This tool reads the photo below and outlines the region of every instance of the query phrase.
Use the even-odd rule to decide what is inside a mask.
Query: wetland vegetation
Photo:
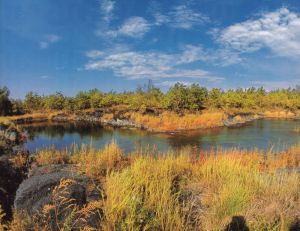
[[[25,143],[24,147],[29,149],[32,155],[12,149],[1,151],[8,157],[2,160],[2,170],[10,173],[19,180],[9,200],[2,198],[6,203],[14,199],[13,210],[6,207],[0,210],[0,230],[184,230],[298,230],[300,221],[300,162],[299,129],[300,92],[298,88],[272,91],[268,92],[261,88],[242,89],[223,91],[219,89],[208,90],[198,85],[185,86],[178,83],[165,94],[150,84],[144,88],[138,88],[135,92],[105,93],[95,90],[80,93],[73,97],[67,97],[59,93],[43,96],[31,92],[27,94],[24,100],[11,100],[7,87],[1,90],[1,132],[3,146],[12,139],[16,138],[14,145]],[[16,142],[19,138],[24,140],[23,131],[28,141]],[[119,127],[133,127],[138,130],[114,128]],[[0,188],[4,192],[8,183]],[[284,144],[279,148],[273,148],[280,143]],[[107,127],[102,124],[116,125]]]

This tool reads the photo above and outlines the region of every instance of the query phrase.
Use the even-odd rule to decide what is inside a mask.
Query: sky
[[[32,91],[42,94],[51,94],[59,91],[70,96],[79,92],[96,88],[102,91],[131,91],[151,80],[164,91],[178,82],[188,85],[197,83],[208,88],[219,88],[228,89],[232,88],[263,87],[269,90],[281,88],[293,87],[300,83],[300,0],[294,0],[142,0],[0,0],[0,86],[8,86],[12,98],[23,98],[27,92]]]

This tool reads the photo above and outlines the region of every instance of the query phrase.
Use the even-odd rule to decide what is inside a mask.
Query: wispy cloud
[[[95,50],[91,50],[87,52],[86,51],[86,56],[92,59],[95,59],[100,57],[104,55],[104,52],[103,51]]]
[[[40,79],[48,79],[50,77],[47,75],[44,75],[40,76]]]
[[[112,37],[115,37],[119,35],[123,35],[136,38],[140,38],[144,36],[144,34],[148,32],[150,30],[151,24],[145,19],[141,17],[132,17],[128,19],[116,30],[111,30],[106,32],[106,34]]]
[[[204,79],[208,81],[222,81],[224,78],[216,76],[209,72],[201,69],[193,69],[185,68],[179,65],[178,61],[182,54],[183,53],[178,53],[170,54],[159,52],[141,52],[131,51],[111,52],[111,51],[96,60],[92,59],[85,65],[85,70],[103,70],[108,69],[113,71],[115,75],[121,76],[125,77],[129,79],[139,79],[148,78],[152,79],[173,78],[185,78]]]
[[[252,52],[257,51],[263,48],[269,48],[275,55],[289,57],[300,57],[300,16],[286,8],[281,8],[276,11],[265,13],[260,15],[260,18],[235,24],[220,31],[215,30],[214,32],[218,42],[225,46],[240,52]]]
[[[49,35],[44,35],[43,38],[42,42],[41,40],[39,44],[41,49],[45,49],[49,47],[49,45],[57,42],[61,40],[61,37],[57,35],[53,34],[47,34]]]
[[[170,27],[183,29],[188,30],[194,27],[210,21],[208,17],[201,13],[194,10],[187,4],[174,7],[168,12],[165,14],[163,14],[158,11],[152,12],[152,16],[154,17],[154,20],[148,20],[143,17],[138,16],[134,16],[127,19],[117,28],[110,28],[109,23],[112,17],[112,12],[114,8],[115,3],[108,0],[103,1],[101,6],[103,14],[103,20],[105,23],[105,25],[102,24],[102,28],[96,32],[99,36],[110,38],[121,36],[126,36],[134,38],[141,38],[148,32],[152,29],[160,26],[165,25]]]
[[[179,5],[174,7],[168,12],[166,14],[162,14],[162,13],[156,11],[153,15],[155,19],[155,25],[161,25],[165,24],[166,25],[174,28],[178,28],[187,30],[203,24],[210,21],[209,17],[201,13],[196,11],[186,4],[182,4],[184,5]]]
[[[243,60],[239,55],[237,52],[233,52],[227,49],[205,49],[200,45],[196,46],[194,45],[187,45],[183,46],[183,52],[181,56],[179,58],[177,62],[179,64],[191,63],[199,61],[208,62],[212,63],[213,65],[220,66],[226,66],[239,63]]]
[[[173,20],[170,21],[172,27],[184,29],[189,29],[195,26],[203,24],[204,22],[208,22],[209,20],[210,19],[206,16],[200,13],[193,10],[193,9],[186,5],[182,5],[175,7],[169,14],[170,16]]]
[[[113,11],[115,7],[115,2],[111,0],[102,0],[100,3],[100,8],[102,15],[103,19],[106,23],[110,23],[111,19],[112,21],[113,15]]]

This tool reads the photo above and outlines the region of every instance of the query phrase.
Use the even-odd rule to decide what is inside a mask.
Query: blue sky
[[[78,91],[96,88],[106,92],[112,90],[117,91],[132,90],[152,79],[155,85],[165,90],[178,81],[187,84],[198,83],[209,88],[218,87],[226,89],[239,87],[262,86],[269,89],[292,87],[300,83],[300,0],[194,0],[188,1],[114,0],[0,0],[0,85],[8,86],[13,98],[22,98],[29,90],[42,94],[47,94],[60,91],[67,95],[75,95]]]

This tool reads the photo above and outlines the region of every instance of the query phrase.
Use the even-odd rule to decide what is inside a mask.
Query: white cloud
[[[155,20],[154,25],[159,26],[163,24],[169,23],[171,21],[169,17],[166,15],[164,15],[158,12],[155,12],[153,15]]]
[[[47,34],[49,35],[45,35],[42,41],[40,41],[40,45],[39,43],[41,49],[45,49],[49,47],[49,45],[57,42],[61,40],[61,37],[57,35],[53,34]]]
[[[174,20],[171,21],[171,26],[177,28],[185,29],[189,29],[193,27],[194,26],[203,24],[204,22],[208,22],[209,20],[210,19],[206,16],[200,13],[195,11],[186,5],[182,5],[175,7],[169,14],[170,18]]]
[[[135,38],[139,38],[143,37],[145,33],[146,33],[150,30],[151,24],[149,24],[147,20],[141,17],[132,17],[128,19],[120,26],[121,27],[117,30],[111,30],[107,32],[106,31],[106,35],[113,37],[115,37],[119,35],[122,35],[131,37]]]
[[[113,17],[113,11],[115,6],[115,2],[110,0],[102,0],[102,3],[101,1],[100,6],[101,12],[103,16],[103,20],[108,23],[110,22]]]
[[[183,48],[184,51],[180,57],[177,62],[179,64],[192,63],[198,61],[209,62],[215,64],[213,65],[222,66],[226,66],[239,63],[243,60],[242,59],[238,53],[230,51],[231,50],[225,49],[205,49],[204,50],[202,46],[186,45]]]
[[[157,11],[153,13],[154,21],[148,21],[142,17],[136,16],[128,18],[122,25],[115,29],[108,29],[110,20],[112,17],[112,12],[114,8],[114,2],[107,0],[103,1],[101,6],[103,14],[104,26],[102,23],[102,28],[97,30],[96,33],[97,35],[105,37],[109,39],[110,38],[121,36],[126,36],[134,38],[140,38],[142,37],[153,28],[158,26],[165,25],[175,28],[186,29],[190,29],[195,26],[201,25],[205,22],[209,22],[209,18],[201,13],[195,11],[187,5],[180,5],[175,7],[170,11],[165,14],[165,15]]]
[[[113,71],[115,75],[122,76],[132,79],[150,78],[150,79],[173,78],[187,78],[204,79],[208,81],[220,81],[224,79],[213,75],[209,72],[201,69],[188,69],[178,66],[177,60],[182,56],[182,53],[169,54],[158,52],[140,52],[130,51],[112,52],[110,51],[101,58],[96,60],[92,59],[85,66],[85,70],[102,70],[109,69]]]
[[[175,7],[164,15],[156,11],[153,14],[153,15],[155,19],[155,23],[154,24],[158,26],[162,25],[166,24],[164,25],[170,26],[174,28],[186,29],[187,30],[193,28],[193,27],[201,25],[206,22],[209,22],[210,20],[208,17],[201,13],[197,12],[194,10],[189,6],[185,4],[186,5],[180,5]]]
[[[217,41],[230,48],[242,52],[253,52],[265,48],[269,48],[275,55],[289,57],[300,57],[300,16],[297,14],[290,11],[286,8],[280,8],[279,10],[272,12],[262,14],[259,19],[250,20],[230,26],[221,31],[214,31],[217,35]]]
[[[119,30],[119,33],[133,37],[141,37],[147,32],[150,30],[150,26],[148,22],[144,18],[140,17],[133,17],[131,18],[130,18],[123,24]]]
[[[86,56],[90,58],[95,59],[100,57],[105,53],[103,51],[95,50],[91,50],[87,52],[86,51]]]

